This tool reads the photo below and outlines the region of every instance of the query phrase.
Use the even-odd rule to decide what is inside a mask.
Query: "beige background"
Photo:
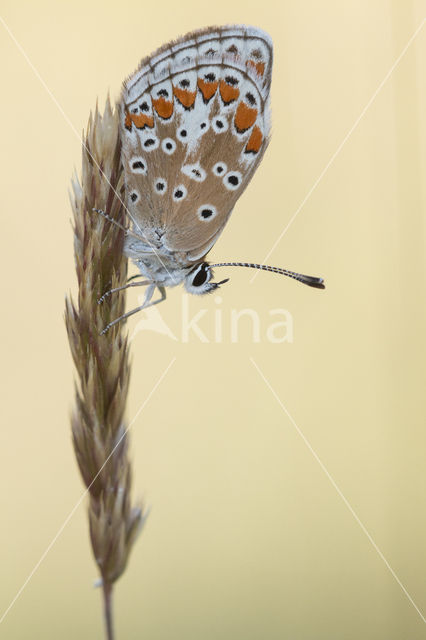
[[[202,344],[194,333],[186,344],[180,340],[182,289],[173,290],[158,311],[179,340],[151,331],[139,331],[133,342],[133,370],[128,415],[131,421],[172,359],[176,360],[131,427],[136,493],[153,506],[149,521],[115,594],[118,639],[172,639],[415,640],[426,637],[426,625],[252,363],[252,357],[421,611],[426,616],[425,417],[425,305],[424,224],[426,27],[422,29],[357,125],[269,259],[271,263],[326,277],[325,293],[264,273],[250,285],[251,272],[221,270],[221,277],[232,276],[220,298],[190,299],[191,314],[208,309],[200,324],[210,341]],[[67,190],[72,169],[80,164],[80,144],[70,125],[80,133],[97,98],[117,97],[122,79],[136,67],[140,58],[176,35],[213,23],[246,22],[268,30],[276,43],[273,88],[273,139],[263,162],[211,255],[212,259],[263,259],[317,180],[423,19],[426,4],[416,0],[275,1],[157,2],[2,2],[2,17],[46,84],[45,88],[1,24],[0,51],[3,64],[0,163],[2,182],[2,361],[1,446],[0,615],[7,608],[80,499],[83,489],[73,457],[68,418],[73,396],[73,373],[62,317],[65,292],[75,288]],[[73,513],[0,627],[1,638],[102,638],[99,592],[91,586],[97,575],[89,547],[84,500]],[[287,308],[294,320],[294,343],[270,344],[264,334],[270,308]],[[262,330],[261,343],[253,343],[248,320],[237,344],[230,342],[229,314],[249,306],[259,314]],[[214,342],[214,310],[223,314],[224,342]],[[132,332],[140,317],[128,323]]]

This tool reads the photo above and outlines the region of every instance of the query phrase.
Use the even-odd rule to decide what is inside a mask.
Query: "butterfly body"
[[[189,271],[193,268],[193,264],[188,265],[185,252],[174,252],[167,249],[161,241],[161,233],[155,238],[148,242],[138,239],[133,236],[127,236],[125,240],[125,252],[128,257],[131,258],[139,270],[141,275],[156,284],[168,287],[172,287],[181,284],[184,280]]]

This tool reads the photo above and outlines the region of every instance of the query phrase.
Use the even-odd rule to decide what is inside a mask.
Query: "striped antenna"
[[[252,268],[260,270],[263,270],[287,276],[309,286],[320,289],[325,289],[324,279],[310,276],[277,267],[260,264],[241,262],[226,262],[224,263],[220,263],[208,265],[212,268],[227,266],[232,266]]]

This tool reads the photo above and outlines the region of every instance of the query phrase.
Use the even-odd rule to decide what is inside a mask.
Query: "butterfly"
[[[164,301],[167,288],[183,283],[189,294],[204,294],[214,291],[228,280],[213,283],[213,267],[240,266],[266,270],[289,276],[310,286],[324,288],[323,280],[275,267],[244,262],[208,263],[206,257],[223,230],[238,199],[249,184],[269,143],[270,131],[270,91],[273,57],[273,47],[271,37],[259,28],[242,25],[213,27],[195,31],[165,45],[141,61],[139,68],[124,82],[120,107],[120,130],[127,210],[131,224],[125,235],[124,253],[137,265],[143,281],[125,286],[147,286],[144,304],[106,325],[104,332],[121,320],[146,307]],[[160,294],[159,300],[152,300],[156,287]],[[116,289],[102,295],[101,301]]]

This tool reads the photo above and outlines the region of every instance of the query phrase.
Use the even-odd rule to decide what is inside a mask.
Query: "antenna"
[[[262,264],[239,262],[226,262],[222,263],[219,263],[208,265],[212,268],[227,266],[245,267],[268,271],[289,277],[309,286],[320,289],[325,289],[324,281],[322,278],[314,277],[295,272],[289,270]]]

